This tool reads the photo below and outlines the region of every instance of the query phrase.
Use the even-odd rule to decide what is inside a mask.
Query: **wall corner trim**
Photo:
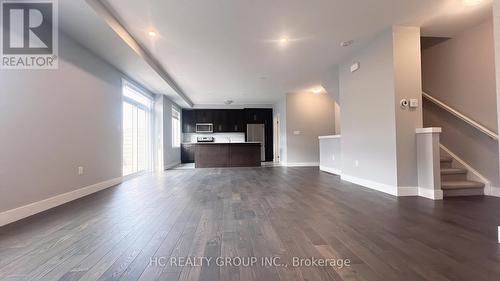
[[[419,188],[418,189],[418,196],[433,200],[442,200],[443,198],[443,191],[439,189],[438,189]]]
[[[419,195],[418,191],[418,187],[408,186],[402,187],[404,186],[399,186],[398,188],[398,192],[397,196],[399,197],[410,196],[417,196]]]
[[[119,184],[123,181],[123,177],[118,177],[81,188],[76,190],[61,194],[39,201],[0,213],[0,227],[36,214],[75,200]]]

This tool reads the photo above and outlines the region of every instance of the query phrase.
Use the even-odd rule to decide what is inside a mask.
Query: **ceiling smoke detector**
[[[354,41],[352,40],[348,40],[350,41],[342,41],[340,44],[341,47],[347,47],[353,44]]]
[[[224,104],[229,105],[230,105],[235,101],[231,100],[226,100],[225,99]]]

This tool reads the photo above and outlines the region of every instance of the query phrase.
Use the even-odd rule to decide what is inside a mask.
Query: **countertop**
[[[183,143],[186,144],[209,145],[221,145],[228,144],[226,145],[235,144],[261,144],[261,142],[199,142],[197,143]]]

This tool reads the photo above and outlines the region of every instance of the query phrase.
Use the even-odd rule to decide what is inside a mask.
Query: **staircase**
[[[443,191],[443,197],[463,196],[467,196],[484,195],[484,183],[473,181],[467,180],[467,170],[462,168],[453,168],[453,159],[449,156],[441,155],[440,163],[441,169],[441,188]]]

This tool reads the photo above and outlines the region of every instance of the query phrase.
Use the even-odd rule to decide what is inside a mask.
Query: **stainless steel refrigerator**
[[[247,124],[247,142],[260,142],[261,144],[261,161],[265,161],[265,125],[263,124]]]

